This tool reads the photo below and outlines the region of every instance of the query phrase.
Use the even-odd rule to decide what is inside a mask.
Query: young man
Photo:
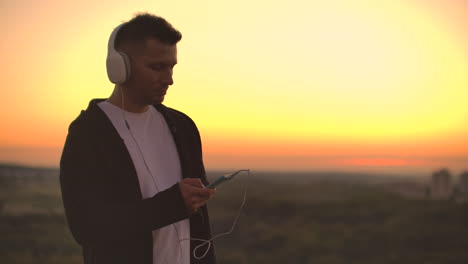
[[[177,44],[182,35],[163,18],[148,14],[140,14],[128,22],[117,27],[110,37],[107,61],[108,78],[116,85],[109,99],[92,99],[87,108],[70,125],[60,164],[60,178],[63,200],[68,223],[74,237],[83,249],[84,263],[140,264],[173,263],[216,263],[214,250],[212,246],[204,258],[198,259],[193,256],[193,249],[204,242],[192,238],[208,240],[211,234],[206,202],[213,196],[215,190],[204,188],[207,183],[202,157],[200,136],[194,123],[188,116],[161,104],[172,81],[173,69],[177,62]],[[196,255],[201,256],[209,245],[204,245]]]

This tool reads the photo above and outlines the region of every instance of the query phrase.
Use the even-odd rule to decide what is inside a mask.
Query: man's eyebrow
[[[159,59],[155,59],[149,58],[147,59],[147,63],[152,64],[177,64],[178,61],[167,60],[161,59],[163,60]]]
[[[159,61],[161,62],[149,62],[146,64],[151,65],[175,65],[178,63],[176,62],[165,62]]]

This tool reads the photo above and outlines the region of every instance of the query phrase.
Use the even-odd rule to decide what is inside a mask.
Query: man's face
[[[131,74],[130,78],[125,84],[129,89],[132,99],[139,104],[146,105],[163,103],[164,98],[168,87],[173,84],[173,68],[177,63],[177,49],[175,44],[171,45],[165,44],[154,38],[151,38],[146,40],[141,50],[133,51],[130,55],[131,59]]]

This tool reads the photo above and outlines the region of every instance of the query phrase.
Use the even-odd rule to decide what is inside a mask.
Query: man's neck
[[[128,96],[122,92],[123,87],[116,86],[114,89],[113,93],[111,95],[107,100],[107,101],[116,106],[129,112],[138,113],[142,113],[147,111],[149,106],[150,105],[143,105],[133,102],[129,96]]]

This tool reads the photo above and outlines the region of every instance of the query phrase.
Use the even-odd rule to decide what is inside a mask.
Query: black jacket
[[[189,217],[177,184],[149,198],[143,200],[135,168],[123,140],[111,122],[97,104],[104,99],[94,99],[90,103],[86,111],[82,111],[78,118],[71,123],[60,162],[60,179],[63,201],[68,224],[75,239],[83,247],[84,264],[102,264],[106,263],[119,264],[152,264],[152,231],[190,217],[191,238],[211,239],[209,220],[206,205],[195,214]],[[199,133],[194,123],[189,117],[182,113],[162,105],[153,105],[163,115],[173,135],[181,163],[183,178],[200,178],[205,185],[207,182],[202,158],[201,143]],[[191,264],[199,263],[210,264],[216,263],[214,249],[211,247],[209,254],[201,260],[193,259],[192,250],[202,242],[191,240]]]

